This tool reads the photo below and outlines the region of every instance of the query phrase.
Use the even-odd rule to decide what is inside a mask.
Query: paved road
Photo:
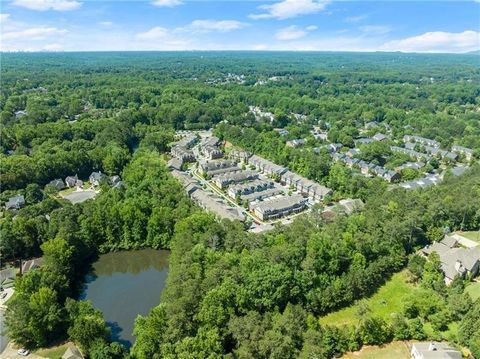
[[[1,333],[5,327],[4,322],[4,309],[0,309],[0,358],[4,358],[3,352],[5,349],[9,341],[8,337],[5,335],[4,335]]]

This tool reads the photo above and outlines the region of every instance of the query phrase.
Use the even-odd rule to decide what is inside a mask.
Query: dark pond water
[[[161,292],[165,285],[168,272],[168,265],[169,251],[147,250],[117,252],[101,255],[98,261],[94,263],[92,273],[87,276],[84,291],[80,299],[91,300],[95,308],[103,312],[105,319],[111,330],[114,339],[129,347],[133,344],[134,339],[132,335],[135,318],[139,315],[145,315],[155,306],[159,303]]]

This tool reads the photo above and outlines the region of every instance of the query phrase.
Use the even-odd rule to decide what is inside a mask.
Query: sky
[[[107,1],[99,0],[0,0],[0,51],[93,51],[250,50],[335,51],[391,51],[435,53],[439,52],[460,53],[480,50],[480,0],[464,1],[344,1],[322,0],[250,0],[246,1],[166,0]]]

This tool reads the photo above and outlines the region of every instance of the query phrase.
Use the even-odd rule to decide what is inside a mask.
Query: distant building
[[[174,157],[168,161],[167,164],[167,168],[171,170],[176,170],[181,171],[183,164],[183,163],[182,159]]]
[[[369,144],[375,141],[372,140],[374,139],[368,138],[359,138],[355,140],[354,141],[355,145],[364,145]]]
[[[202,175],[206,175],[213,176],[225,173],[238,171],[242,170],[238,167],[236,162],[231,160],[216,160],[218,161],[213,161],[202,163],[198,166]]]
[[[82,359],[84,358],[80,352],[76,347],[69,347],[65,352],[62,357],[62,359]]]
[[[470,161],[473,157],[474,151],[471,149],[464,147],[456,145],[452,146],[452,152],[462,154],[464,155],[467,161]]]
[[[10,197],[6,203],[5,202],[5,207],[7,210],[12,209],[17,209],[17,210],[25,206],[25,199],[23,195],[15,195],[17,196]]]
[[[50,180],[49,185],[53,187],[58,191],[59,191],[65,188],[65,184],[62,179],[55,179],[51,181]]]
[[[65,179],[65,183],[67,187],[72,188],[76,186],[78,187],[79,185],[79,180],[77,175],[73,176],[67,176]],[[83,186],[83,183],[82,184]]]
[[[43,257],[38,257],[40,258],[36,258],[32,259],[22,262],[21,269],[21,273],[24,274],[31,270],[38,268],[42,266],[44,261]]]
[[[296,148],[304,145],[305,144],[305,140],[303,139],[293,139],[295,140],[290,140],[286,142],[286,145],[289,147]]]
[[[435,252],[440,256],[441,268],[445,275],[445,283],[448,285],[458,276],[463,278],[467,275],[476,276],[480,270],[480,246],[469,248],[457,247],[457,240],[453,237],[447,235],[439,242],[435,242],[431,245],[428,245],[420,251],[426,256],[434,252]]]
[[[388,136],[385,135],[381,133],[377,133],[371,138],[375,141],[384,141],[388,139]]]
[[[357,148],[351,148],[353,149],[349,149],[345,154],[346,156],[351,157],[351,158],[360,154],[361,152],[361,150]]]
[[[262,202],[254,207],[254,214],[262,220],[266,220],[278,218],[288,215],[292,213],[298,213],[304,210],[305,206],[306,208],[307,199],[300,195],[294,195],[287,197],[282,197]]]
[[[176,146],[185,147],[183,148],[188,149],[192,147],[198,140],[197,136],[194,134],[188,134],[176,143]]]
[[[207,145],[202,147],[202,151],[203,155],[209,159],[216,159],[221,158],[223,157],[223,153],[218,147],[210,145]]]
[[[202,142],[202,146],[218,146],[219,142],[220,144],[220,140],[219,138],[215,136],[210,136],[212,137],[208,137]]]
[[[411,142],[420,143],[425,146],[437,147],[438,148],[440,147],[440,143],[437,141],[430,139],[418,136],[412,135],[405,135],[403,139],[405,143],[406,142]]]
[[[451,348],[448,344],[440,342],[418,342],[412,344],[411,355],[413,359],[462,359],[462,354],[455,349]]]
[[[356,211],[362,210],[364,207],[364,203],[359,199],[344,199],[339,201],[339,205],[342,206],[346,214],[350,214]]]
[[[27,115],[27,112],[22,110],[18,110],[20,111],[16,111],[15,114],[14,112],[16,119],[19,119]]]
[[[251,194],[257,192],[261,192],[274,187],[274,181],[255,180],[244,184],[240,184],[234,185],[229,187],[228,191],[228,195],[232,198],[236,198],[238,196],[246,195]]]
[[[234,150],[229,153],[231,158],[239,162],[243,162],[246,163],[251,156],[251,153],[244,151],[240,151]]]
[[[280,128],[277,128],[273,130],[275,131],[281,136],[285,136],[289,134],[289,131],[285,129]]]
[[[242,182],[249,180],[257,179],[259,174],[255,171],[247,170],[245,171],[240,171],[238,172],[221,174],[213,178],[214,183],[220,188],[223,189],[233,183],[237,183]]]
[[[268,175],[277,175],[281,177],[286,171],[287,173],[287,169],[272,162],[256,155],[252,155],[249,160],[249,164],[254,166],[258,171],[263,172]]]
[[[222,219],[237,220],[241,221],[245,220],[245,216],[239,209],[231,207],[226,203],[224,202],[218,197],[198,187],[191,193],[192,200],[196,202],[199,206],[210,212],[214,213],[217,217]]]
[[[121,179],[121,177],[117,175],[116,175],[109,177],[109,182],[110,186],[114,187],[117,186],[118,186],[118,184],[122,182]]]
[[[186,147],[177,145],[177,146],[172,147],[171,152],[172,156],[173,156],[179,159],[183,162],[191,162],[195,161],[195,157],[192,151],[188,150]]]
[[[90,176],[89,177],[89,181],[91,185],[96,187],[100,185],[101,181],[105,178],[106,178],[106,175],[101,172],[92,172]]]

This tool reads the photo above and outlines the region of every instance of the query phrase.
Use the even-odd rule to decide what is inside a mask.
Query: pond
[[[111,328],[113,338],[128,347],[134,343],[133,331],[135,318],[139,315],[145,315],[154,307],[159,304],[161,292],[165,285],[168,272],[168,265],[169,251],[162,251],[150,249],[144,250],[117,252],[101,255],[98,261],[93,264],[93,272],[87,276],[85,287],[80,299],[91,300],[95,308],[99,309],[104,315],[107,325]]]

